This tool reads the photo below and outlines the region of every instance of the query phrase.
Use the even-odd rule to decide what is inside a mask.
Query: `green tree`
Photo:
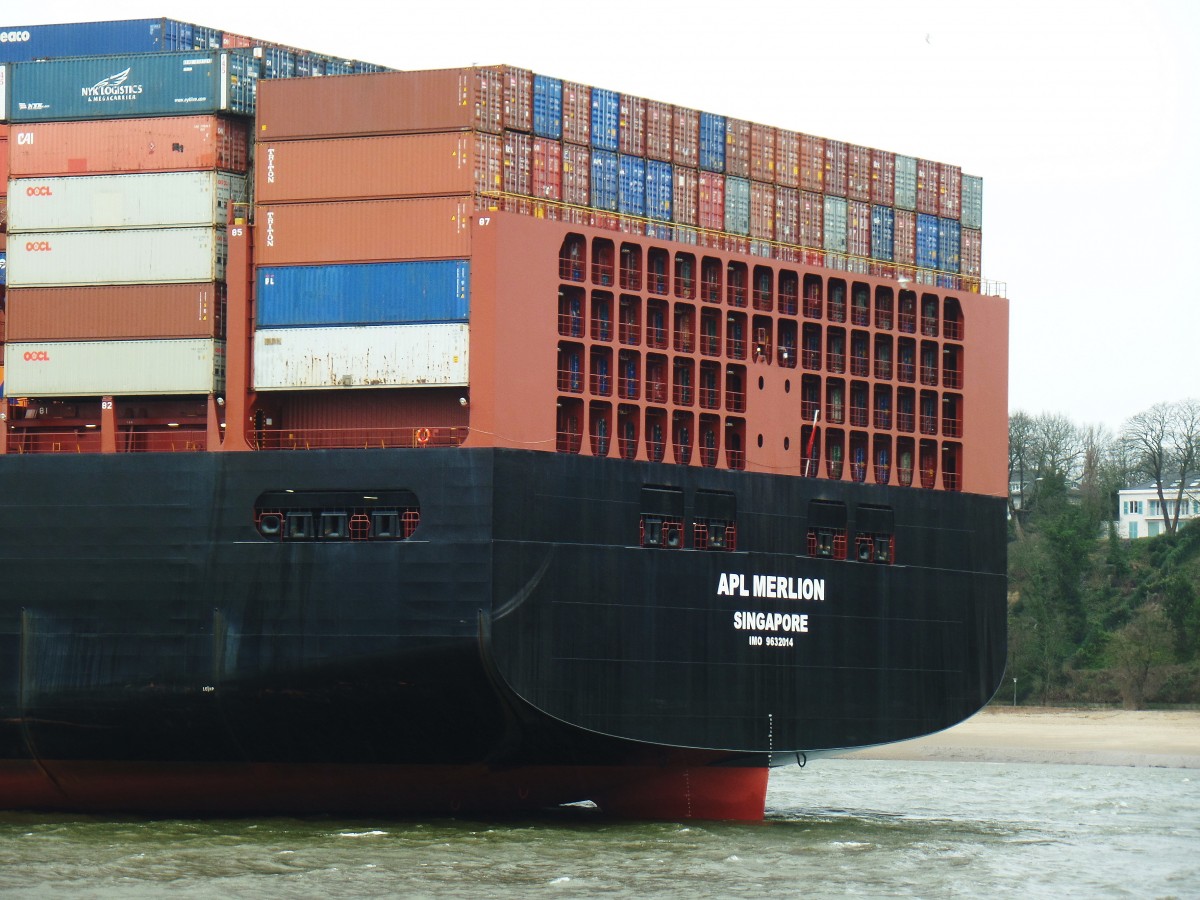
[[[1170,662],[1170,634],[1166,617],[1157,605],[1149,604],[1140,608],[1131,620],[1114,635],[1110,643],[1110,654],[1125,709],[1143,709],[1165,680],[1163,667]]]

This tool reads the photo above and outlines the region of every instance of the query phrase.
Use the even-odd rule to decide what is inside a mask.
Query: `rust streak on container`
[[[7,340],[12,341],[58,341],[199,338],[220,337],[225,297],[224,284],[173,284],[32,288],[11,288],[7,294]]]

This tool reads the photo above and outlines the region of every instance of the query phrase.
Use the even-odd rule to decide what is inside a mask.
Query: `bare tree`
[[[1024,539],[1021,518],[1025,504],[1026,467],[1032,475],[1035,466],[1031,457],[1033,442],[1033,419],[1021,410],[1010,415],[1009,424],[1009,514],[1014,523],[1017,539]],[[1015,497],[1012,489],[1016,485]]]
[[[1132,417],[1124,426],[1123,437],[1138,462],[1140,471],[1155,484],[1167,534],[1174,534],[1178,529],[1179,515],[1188,486],[1187,481],[1189,474],[1194,473],[1200,460],[1200,400],[1189,399],[1173,403],[1159,403]],[[1166,494],[1173,487],[1173,506],[1168,504]]]

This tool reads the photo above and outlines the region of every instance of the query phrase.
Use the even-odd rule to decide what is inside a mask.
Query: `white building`
[[[1180,482],[1176,479],[1163,485],[1163,494],[1166,499],[1165,511],[1159,499],[1155,482],[1148,481],[1120,491],[1120,517],[1118,525],[1119,537],[1134,539],[1155,536],[1166,531],[1165,516],[1174,517],[1176,501]],[[1200,473],[1191,473],[1186,480],[1182,500],[1180,500],[1179,522],[1181,526],[1188,520],[1200,517]]]

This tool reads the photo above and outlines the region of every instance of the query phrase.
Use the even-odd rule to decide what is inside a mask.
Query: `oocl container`
[[[243,51],[166,53],[137,55],[78,57],[14,64],[10,72],[10,120],[15,123],[227,112],[254,114],[259,62]]]
[[[260,267],[257,272],[256,312],[258,328],[310,326],[408,324],[443,322],[466,322],[469,315],[470,268],[467,260],[445,260],[320,266]]]
[[[141,174],[21,178],[12,180],[9,202],[9,232],[75,231],[93,229],[150,228],[226,224],[231,203],[243,203],[248,200],[247,177],[212,171]]]
[[[468,383],[468,326],[464,324],[437,324],[324,328],[257,329],[254,336],[254,389],[259,390],[293,389],[464,386]]]
[[[8,247],[10,285],[21,287],[116,284],[181,283],[213,282],[224,279],[227,253],[225,229],[209,228],[173,228],[26,233],[13,236]]]
[[[209,339],[160,341],[108,341],[7,343],[5,347],[5,392],[11,396],[55,397],[73,396],[207,394],[224,390],[224,343]]]
[[[221,338],[225,287],[222,283],[194,284],[91,286],[40,288],[11,288],[7,294],[7,339],[16,342],[139,339]]]
[[[208,115],[59,122],[26,123],[12,128],[10,155],[13,176],[85,174],[114,174],[132,172],[215,169],[244,174],[249,164],[248,132],[250,125],[246,120]]]

